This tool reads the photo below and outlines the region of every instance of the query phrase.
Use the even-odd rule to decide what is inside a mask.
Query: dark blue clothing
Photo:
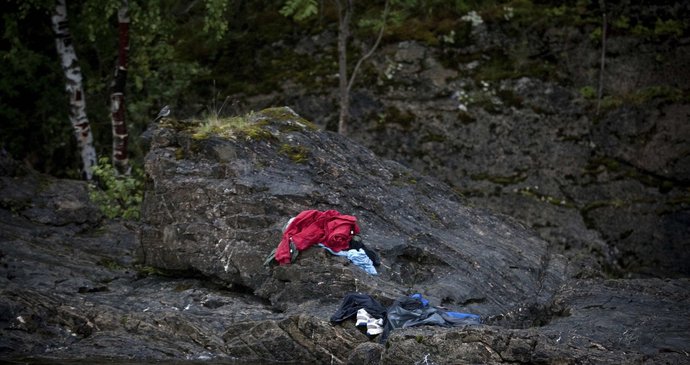
[[[386,308],[372,297],[366,294],[352,293],[348,293],[344,298],[339,309],[331,316],[330,321],[333,323],[340,323],[349,318],[356,315],[357,311],[363,308],[373,317],[378,319],[385,318],[386,312]]]
[[[481,323],[481,319],[478,315],[455,312],[451,312],[435,307],[429,306],[428,300],[424,299],[421,294],[414,294],[409,297],[402,297],[395,301],[394,304],[387,309],[387,319],[384,327],[384,331],[380,339],[380,343],[384,343],[392,330],[399,328],[407,328],[422,325],[433,325],[447,327],[466,325],[476,325]]]

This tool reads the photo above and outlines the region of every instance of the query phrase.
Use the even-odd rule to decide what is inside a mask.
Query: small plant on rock
[[[139,168],[133,167],[131,174],[127,175],[118,174],[116,170],[107,157],[102,157],[93,169],[94,176],[98,183],[91,183],[89,195],[94,203],[98,205],[102,212],[110,219],[120,217],[132,220],[138,220],[140,217],[140,208],[143,197],[143,174]]]

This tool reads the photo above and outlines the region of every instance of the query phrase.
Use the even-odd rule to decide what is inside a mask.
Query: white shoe
[[[383,332],[383,319],[379,319],[371,318],[367,323],[367,334],[372,336],[377,335]]]
[[[363,326],[367,325],[368,321],[372,318],[369,314],[364,308],[360,309],[359,309],[356,315],[356,326]]]

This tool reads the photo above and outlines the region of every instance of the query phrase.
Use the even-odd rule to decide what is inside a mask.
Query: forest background
[[[141,165],[144,151],[139,137],[164,105],[169,105],[178,119],[243,112],[244,98],[272,91],[283,80],[306,78],[322,80],[319,87],[338,87],[336,47],[325,50],[333,55],[319,58],[330,62],[313,63],[307,56],[270,53],[271,44],[295,45],[303,38],[329,31],[338,32],[338,1],[294,0],[227,1],[223,0],[168,0],[130,1],[128,5],[131,20],[129,63],[125,93],[126,117],[130,141],[128,150],[133,166]],[[0,144],[4,152],[39,171],[61,177],[81,178],[80,162],[73,130],[68,121],[69,103],[65,90],[65,79],[55,48],[55,34],[50,26],[56,2],[48,0],[15,0],[3,5],[2,18],[4,32],[0,41],[0,54],[3,66],[0,70]],[[484,23],[509,22],[516,31],[527,26],[533,29],[562,22],[588,27],[594,46],[602,39],[602,16],[606,11],[605,1],[455,0],[391,0],[382,44],[414,39],[431,46],[460,47],[469,30],[468,14],[477,14]],[[124,3],[119,0],[68,1],[69,25],[83,75],[87,112],[98,156],[110,156],[112,152],[110,97],[118,51],[118,10]],[[638,17],[635,8],[617,4],[615,12],[609,12],[609,30],[647,37],[680,37],[688,31],[687,20]],[[352,39],[362,40],[359,47],[349,44],[350,70],[376,39],[387,2],[381,1],[353,2]],[[581,92],[587,97],[596,97],[596,87],[582,87]],[[543,69],[542,78],[554,77],[558,72]],[[512,70],[507,76],[520,76]]]

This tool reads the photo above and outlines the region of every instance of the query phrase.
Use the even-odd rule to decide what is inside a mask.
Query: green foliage
[[[23,161],[40,171],[63,177],[79,178],[79,161],[74,154],[76,144],[68,118],[68,100],[65,94],[62,73],[55,49],[55,43],[48,16],[50,8],[55,4],[51,1],[11,1],[3,5],[3,13],[0,17],[5,25],[0,38],[0,59],[2,63],[0,70],[0,137],[0,147],[4,148],[15,158]],[[46,26],[24,26],[27,21],[36,18],[46,19]]]
[[[280,14],[286,17],[291,17],[297,21],[303,21],[314,15],[318,14],[318,4],[316,0],[287,0],[284,5],[280,10]]]
[[[672,36],[679,37],[683,35],[686,25],[682,22],[675,19],[670,19],[664,20],[657,18],[654,29],[654,35],[658,37],[668,36]]]
[[[130,54],[126,95],[127,119],[130,135],[130,154],[135,162],[144,155],[138,136],[163,104],[171,104],[175,119],[198,114],[209,98],[208,83],[216,79],[223,94],[238,93],[248,96],[273,92],[288,79],[316,93],[335,87],[336,54],[325,49],[308,54],[294,44],[310,35],[338,30],[334,1],[308,0],[260,0],[248,2],[237,0],[152,0],[146,1],[130,0]],[[561,77],[553,70],[562,57],[556,54],[533,55],[529,36],[550,29],[554,37],[565,36],[572,27],[592,33],[594,42],[601,42],[601,9],[597,0],[575,0],[552,2],[524,0],[391,0],[383,43],[414,40],[441,47],[441,60],[449,69],[475,60],[477,67],[465,71],[477,84],[524,76],[547,78]],[[76,145],[67,117],[68,105],[49,18],[55,4],[53,0],[7,0],[3,5],[0,57],[3,65],[0,72],[0,144],[14,156],[41,171],[64,177],[79,178]],[[88,113],[98,155],[110,155],[111,136],[109,96],[117,48],[117,12],[122,0],[68,1],[69,23],[84,76]],[[646,42],[669,41],[670,48],[689,33],[686,11],[660,8],[650,9],[638,4],[622,7],[608,3],[610,37],[629,36],[642,38]],[[384,0],[372,2],[355,1],[352,32],[367,46],[380,28]],[[466,54],[476,40],[471,23],[460,19],[474,10],[491,30],[496,28],[520,40],[507,43],[504,49],[480,47],[487,52]],[[602,100],[602,107],[655,99],[674,100],[689,97],[677,90],[650,88],[625,96],[608,96]],[[255,124],[234,128],[233,135],[254,139],[271,138],[267,129]],[[381,111],[381,129],[394,124],[408,125],[406,115]],[[199,136],[223,132],[222,121],[203,121]],[[473,100],[490,108],[496,98],[478,94]],[[378,75],[365,67],[359,70],[371,80],[375,82]],[[368,47],[351,46],[351,60]],[[593,89],[584,88],[580,91],[585,98],[593,98]],[[508,99],[497,90],[496,96],[506,104]],[[293,20],[307,22],[298,25]]]
[[[596,98],[596,91],[594,87],[590,86],[585,86],[580,89],[580,94],[586,99],[592,99]]]
[[[642,17],[634,18],[630,15],[621,15],[612,22],[612,28],[621,32],[633,35],[637,37],[646,38],[647,40],[658,41],[682,37],[688,29],[690,23],[673,18],[666,19],[659,17],[650,19]]]
[[[629,29],[630,27],[630,18],[626,16],[623,15],[612,22],[612,27],[616,29],[625,30]]]
[[[186,30],[187,24],[179,24],[171,9],[167,8],[163,1],[151,1],[140,5],[134,4],[130,5],[132,44],[131,48],[128,89],[129,94],[127,108],[130,115],[138,119],[138,123],[145,124],[148,120],[149,110],[157,110],[163,102],[174,106],[181,103],[191,84],[198,78],[209,74],[208,68],[201,65],[199,61],[190,56],[183,47],[178,46],[180,33]],[[187,38],[193,38],[201,32],[194,32],[193,35],[186,35]]]
[[[3,5],[2,21],[5,25],[1,40],[0,57],[4,66],[0,69],[0,119],[7,122],[0,123],[0,144],[15,158],[24,160],[38,170],[62,177],[79,178],[79,161],[71,126],[67,118],[69,105],[64,90],[64,77],[56,54],[54,37],[50,23],[50,16],[54,10],[55,2],[50,0],[12,0]],[[129,1],[130,29],[130,47],[128,77],[125,94],[126,102],[126,117],[130,138],[130,154],[134,160],[140,159],[143,153],[138,137],[157,110],[164,104],[170,104],[176,112],[181,104],[188,105],[199,92],[191,90],[192,84],[210,74],[207,46],[217,47],[217,43],[227,33],[229,8],[238,1],[207,0],[193,3],[167,0]],[[69,24],[84,78],[88,116],[94,136],[94,144],[99,155],[110,155],[111,135],[109,96],[117,52],[117,11],[123,2],[119,0],[68,1]]]
[[[596,28],[590,33],[590,39],[594,42],[600,42],[602,38],[603,30],[603,29],[601,26]]]
[[[228,7],[228,0],[206,0],[205,4],[206,8],[206,15],[204,27],[203,29],[205,33],[213,35],[214,39],[218,41],[223,38],[228,29],[228,23],[225,17]]]
[[[546,10],[546,13],[552,16],[557,17],[562,17],[566,15],[567,11],[567,7],[564,3],[564,5],[554,7]]]
[[[115,0],[99,1],[89,0],[83,2],[81,8],[72,8],[68,9],[68,16],[71,21],[71,26],[74,34],[85,37],[89,44],[95,45],[100,39],[110,39],[112,44],[117,44],[117,38],[116,28],[113,23],[103,20],[110,19],[116,20],[118,10],[122,4],[122,0]],[[80,21],[72,21],[76,15]]]
[[[109,218],[121,217],[127,219],[138,220],[140,216],[140,207],[143,197],[143,174],[139,168],[134,167],[131,175],[119,175],[107,157],[101,157],[98,164],[93,170],[95,178],[99,181],[99,186],[93,185],[90,186],[90,197],[93,202],[97,204],[103,213]]]

